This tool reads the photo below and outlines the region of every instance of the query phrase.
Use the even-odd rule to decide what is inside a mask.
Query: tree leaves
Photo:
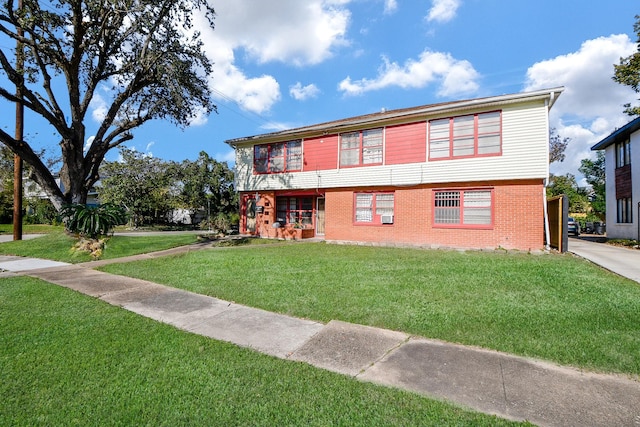
[[[635,15],[636,21],[634,25],[634,30],[637,35],[638,51],[625,58],[621,58],[619,64],[614,66],[614,76],[611,78],[616,82],[631,87],[636,93],[640,92],[640,15]],[[630,103],[626,103],[624,112],[631,116],[640,115],[640,106],[632,107]]]
[[[8,76],[9,85],[0,88],[0,98],[16,103],[15,86],[24,83],[24,106],[49,123],[60,139],[62,167],[59,174],[61,186],[57,184],[50,167],[43,163],[27,141],[19,141],[0,129],[0,140],[33,168],[33,178],[48,195],[57,208],[68,202],[84,203],[89,190],[99,179],[98,169],[107,152],[132,138],[132,130],[153,119],[167,120],[185,128],[197,114],[210,113],[216,110],[207,85],[213,64],[205,55],[200,35],[193,27],[195,17],[205,18],[212,29],[214,12],[206,0],[62,0],[51,3],[34,0],[22,0],[22,10],[15,10],[15,1],[0,2],[0,33],[8,43],[0,47],[0,68]],[[90,111],[98,93],[105,106],[100,122],[93,129]],[[21,71],[14,66],[15,44],[19,41],[24,45],[26,66]],[[93,139],[86,152],[82,150],[90,135]]]

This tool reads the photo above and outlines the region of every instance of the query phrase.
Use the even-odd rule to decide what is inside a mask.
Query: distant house
[[[640,117],[618,129],[592,147],[592,150],[605,150],[606,196],[606,225],[607,237],[623,239],[640,239],[640,142]]]
[[[29,198],[49,199],[49,196],[41,188],[36,182],[29,179],[25,177],[24,181],[24,197]],[[87,198],[87,205],[96,206],[100,204],[98,198],[98,194],[95,188],[91,188],[88,193]],[[58,174],[54,174],[54,178],[56,183],[63,192],[64,190],[64,186]]]
[[[236,151],[236,184],[241,200],[241,232],[270,238],[315,237],[331,242],[353,242],[384,245],[411,245],[432,247],[497,248],[537,250],[545,247],[545,185],[548,179],[549,137],[548,112],[564,88],[554,89],[436,104],[381,112],[294,129],[225,141]]]

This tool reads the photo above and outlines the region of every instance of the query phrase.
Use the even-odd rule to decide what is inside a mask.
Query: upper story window
[[[490,189],[474,189],[472,190],[440,190],[434,191],[434,226],[439,227],[455,227],[484,228],[491,227],[493,223],[493,191]]]
[[[345,133],[340,135],[340,166],[353,166],[382,164],[383,152],[383,128],[374,129]]]
[[[431,160],[478,156],[497,155],[501,154],[501,113],[497,111],[485,113],[433,120],[429,122],[429,156]]]
[[[381,224],[392,224],[394,216],[394,192],[386,192],[384,193],[355,193],[355,208],[354,210],[355,214],[354,223]]]
[[[302,142],[299,140],[282,143],[264,144],[254,146],[254,169],[255,173],[276,173],[298,171],[302,170]]]
[[[616,169],[630,164],[630,140],[628,139],[623,142],[616,143]]]

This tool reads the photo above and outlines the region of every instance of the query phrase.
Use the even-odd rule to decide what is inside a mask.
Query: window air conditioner
[[[381,218],[381,223],[384,224],[393,224],[394,218],[394,216],[392,215],[382,215]]]

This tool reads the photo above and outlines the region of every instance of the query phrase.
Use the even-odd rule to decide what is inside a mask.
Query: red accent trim
[[[293,140],[287,141],[266,144],[258,144],[253,146],[253,175],[278,174],[302,171],[304,162],[302,140]],[[288,144],[297,142],[300,144],[300,169],[289,169],[287,164],[288,154]],[[274,159],[281,159],[282,163],[281,162],[283,170],[271,171],[271,165]],[[261,160],[265,162],[266,171],[262,172],[257,170],[256,164],[257,164],[256,160]],[[275,145],[282,145],[282,155],[276,156],[271,154]],[[267,148],[267,153],[265,157],[258,157],[256,156],[258,148]]]
[[[468,115],[463,115],[433,119],[428,121],[427,137],[428,149],[428,160],[433,161],[450,160],[457,159],[472,158],[493,157],[502,155],[503,137],[503,117],[502,110],[496,110],[492,111],[485,111]],[[479,148],[478,144],[480,135],[478,119],[480,115],[489,114],[491,113],[499,113],[499,131],[500,147],[499,151],[495,153],[479,154],[478,152]],[[454,155],[454,143],[455,139],[454,130],[454,119],[463,117],[473,117],[473,148],[474,154],[464,155]],[[431,122],[438,120],[444,120],[449,119],[449,130],[448,135],[449,147],[448,145],[449,153],[448,157],[431,157]],[[493,134],[492,132],[487,135]]]
[[[381,219],[381,215],[376,214],[376,196],[384,194],[390,194],[394,195],[394,217],[395,215],[395,191],[357,191],[353,193],[353,203],[352,210],[353,214],[352,218],[354,226],[381,226],[386,227],[393,226],[393,223],[389,224],[382,224]],[[356,221],[357,213],[357,194],[372,194],[372,203],[371,210],[372,220],[371,222],[361,221]]]
[[[350,168],[357,167],[378,166],[384,164],[385,138],[385,127],[377,127],[379,128],[364,129],[344,133],[338,135],[338,168]],[[380,151],[381,161],[373,163],[364,163],[364,132],[368,131],[379,130],[381,131],[381,144],[373,147],[379,147]],[[344,149],[345,152],[358,150],[358,161],[356,164],[342,165],[342,155],[343,151],[342,146],[342,136],[348,134],[358,133],[358,147],[354,148]]]
[[[326,191],[322,190],[281,190],[275,192],[275,197],[294,196],[319,196],[323,197]]]
[[[432,189],[431,205],[432,213],[432,228],[441,229],[462,229],[491,230],[495,228],[495,202],[494,187],[450,187],[448,188],[442,188]],[[464,224],[464,193],[473,191],[489,191],[491,194],[491,224]],[[447,192],[449,191],[455,191],[460,192],[460,203],[459,207],[460,211],[460,223],[456,224],[444,224],[435,222],[435,212],[436,208],[435,203],[435,194],[441,192]]]

